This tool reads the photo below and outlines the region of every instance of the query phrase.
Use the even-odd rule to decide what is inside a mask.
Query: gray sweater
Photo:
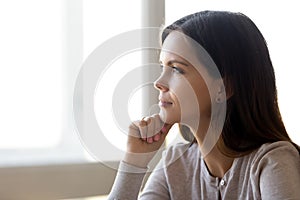
[[[274,200],[295,199],[300,200],[300,158],[299,153],[293,145],[288,142],[277,142],[269,144],[265,144],[255,151],[248,155],[235,159],[231,167],[226,173],[222,179],[211,176],[201,155],[197,144],[179,144],[169,148],[165,152],[155,171],[152,172],[144,188],[139,197],[140,188],[145,174],[145,170],[121,162],[117,176],[109,197],[109,199],[133,200],[137,199],[148,200],[164,200],[168,199],[181,200],[195,200],[200,199],[205,200],[210,199],[215,200],[220,199],[233,200],[237,199],[248,200],[253,199]]]

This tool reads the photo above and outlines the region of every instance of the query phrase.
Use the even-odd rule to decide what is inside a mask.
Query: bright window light
[[[47,148],[55,146],[60,142],[61,136],[62,86],[61,67],[62,69],[61,54],[62,31],[61,18],[61,4],[59,0],[49,1],[28,0],[24,1],[20,0],[0,1],[0,22],[1,26],[0,41],[0,52],[1,56],[0,65],[0,88],[1,92],[0,117],[1,124],[0,129],[0,149],[8,149]]]
[[[19,0],[0,1],[0,20],[1,24],[0,51],[1,55],[0,66],[0,88],[2,93],[0,118],[2,122],[0,129],[0,165],[22,165],[48,163],[75,162],[87,160],[86,152],[77,134],[72,114],[72,102],[75,79],[82,63],[91,52],[104,41],[120,33],[141,27],[140,9],[141,5],[139,0],[135,0],[130,2],[113,0],[104,2],[96,0],[57,0],[47,1],[29,0],[25,1]],[[140,61],[140,56],[136,54],[134,58],[129,55],[121,59],[122,65],[129,66]],[[138,106],[130,109],[132,114],[139,112],[141,108],[134,102],[141,102],[141,97],[136,96],[130,100]],[[105,89],[102,94],[109,94],[110,87]],[[123,76],[124,71],[116,70],[120,74],[114,77]],[[114,121],[110,121],[110,126],[115,127]],[[104,116],[112,114],[108,112]]]
[[[105,2],[96,0],[88,0],[83,2],[83,33],[84,37],[83,54],[85,59],[100,45],[115,36],[141,27],[141,0],[123,1],[114,0]],[[99,78],[95,94],[94,103],[95,101],[94,109],[99,128],[101,129],[102,133],[111,144],[117,148],[125,151],[126,145],[126,137],[122,132],[112,114],[112,99],[116,86],[123,77],[132,70],[141,66],[141,51],[136,51],[131,53],[127,52],[121,56],[112,61],[111,65],[106,66],[106,70],[101,79]],[[138,92],[129,99],[120,99],[120,101],[128,101],[128,107],[123,109],[128,112],[132,120],[139,119],[142,107],[142,95]],[[118,160],[122,158],[113,151],[111,152],[104,152],[109,156],[103,156],[111,160]],[[99,141],[99,145],[101,145],[101,141]]]

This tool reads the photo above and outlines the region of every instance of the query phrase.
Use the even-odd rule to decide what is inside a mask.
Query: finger
[[[135,121],[131,123],[129,127],[128,135],[131,136],[138,138],[142,137],[140,135],[139,126],[138,128],[139,121]]]
[[[139,126],[140,134],[142,139],[146,139],[147,137],[147,129],[148,129],[147,125],[147,121],[143,119],[139,122]]]
[[[157,142],[161,140],[164,140],[168,133],[170,128],[171,128],[171,125],[169,125],[165,124],[161,131],[160,131],[151,138],[153,139],[149,141],[153,142]],[[149,143],[148,140],[147,142]]]
[[[164,140],[168,134],[170,129],[171,129],[172,125],[170,124],[164,124],[164,125],[160,132],[161,132],[160,136],[160,140],[163,139]]]
[[[162,118],[159,114],[155,114],[155,118],[157,121],[157,127],[159,130],[160,131],[163,133],[168,133],[171,128],[173,125],[174,124],[169,124],[164,122]]]
[[[161,131],[162,128],[164,123],[163,122],[160,118],[158,114],[155,114],[148,118],[147,119],[147,124],[148,122],[147,128],[148,126],[147,133],[147,143],[152,143],[156,141],[159,141],[160,137]]]
[[[153,144],[153,138],[152,137],[148,137],[147,140],[147,142],[151,144],[152,142]]]
[[[153,140],[157,142],[158,141],[159,141],[161,137],[161,133],[159,133],[153,136]]]
[[[169,124],[165,123],[162,128],[161,131],[163,133],[168,133],[171,128],[173,125],[174,124]]]
[[[156,114],[152,116],[153,118],[153,120],[155,124],[155,131],[154,129],[155,134],[160,132],[163,127],[164,123],[161,119],[159,115],[157,114]]]
[[[173,125],[168,124],[164,124],[160,131],[155,135],[153,137],[153,141],[156,142],[161,141],[159,140],[164,140],[166,137],[168,133],[172,126]]]
[[[149,138],[155,135],[156,134],[155,129],[155,123],[153,119],[153,117],[149,117],[148,119],[147,117],[147,138]]]

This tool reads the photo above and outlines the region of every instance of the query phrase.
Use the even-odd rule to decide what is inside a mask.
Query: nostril
[[[168,87],[167,86],[162,84],[162,83],[156,81],[154,84],[154,87],[159,90],[162,91],[167,91],[168,89]]]
[[[154,87],[159,90],[161,89],[161,87],[159,83],[158,82],[154,82]]]
[[[154,87],[157,89],[159,89],[159,85],[158,81],[155,81],[154,83]]]

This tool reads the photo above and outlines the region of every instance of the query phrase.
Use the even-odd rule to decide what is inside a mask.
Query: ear
[[[216,83],[216,87],[215,102],[218,103],[222,103],[229,99],[233,94],[232,90],[230,89],[229,85],[226,85],[223,80],[224,79],[219,79],[214,83]]]

